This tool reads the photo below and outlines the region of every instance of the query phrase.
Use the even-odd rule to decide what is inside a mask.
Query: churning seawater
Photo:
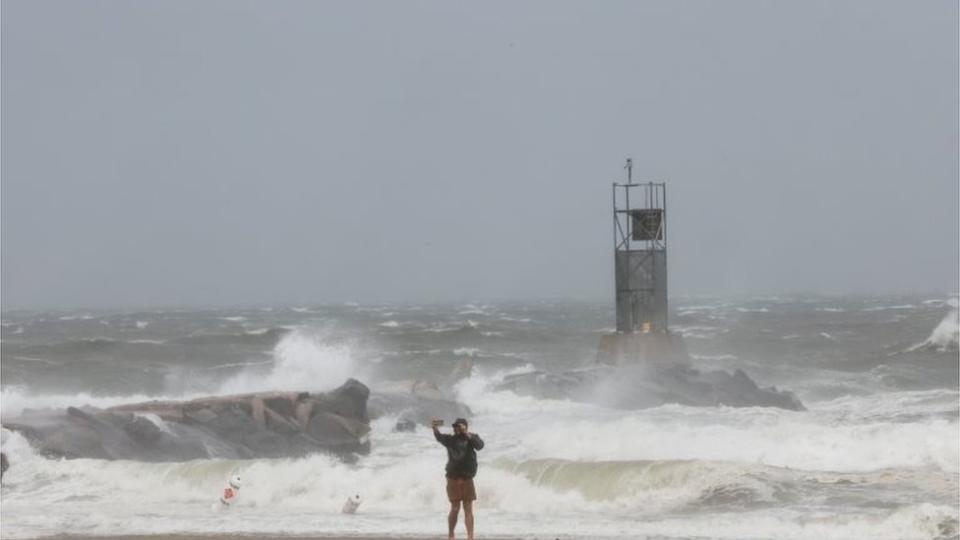
[[[2,416],[8,419],[26,408],[80,405],[106,406],[161,397],[176,398],[265,390],[328,390],[355,376],[375,390],[414,380],[441,380],[466,358],[473,361],[473,373],[448,390],[473,410],[471,428],[487,440],[479,459],[477,525],[480,534],[547,538],[850,538],[931,539],[957,536],[960,450],[956,297],[882,297],[675,298],[671,327],[684,335],[697,368],[744,370],[762,386],[774,385],[795,392],[809,410],[800,412],[768,408],[690,407],[671,404],[644,410],[618,410],[561,400],[542,400],[494,390],[505,375],[535,369],[566,370],[593,362],[600,334],[611,331],[613,311],[601,303],[555,302],[452,305],[350,305],[124,312],[3,312],[2,320]],[[395,415],[372,421],[372,453],[350,464],[321,454],[301,459],[195,461],[183,463],[47,459],[36,454],[21,436],[4,430],[2,445],[12,464],[2,483],[2,537],[13,538],[60,534],[191,533],[375,534],[441,534],[445,533],[444,452],[425,428],[413,433],[394,433]],[[227,475],[235,470],[245,479],[237,504],[227,512],[210,510]],[[364,501],[357,515],[340,514],[343,499],[358,492]]]

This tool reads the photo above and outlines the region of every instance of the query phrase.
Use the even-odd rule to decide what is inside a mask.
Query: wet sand
[[[340,535],[297,535],[293,534],[284,536],[277,535],[247,534],[156,534],[154,535],[113,536],[79,536],[69,535],[45,536],[35,540],[224,540],[228,539],[255,540],[446,540],[446,535],[427,536],[421,535],[397,535],[393,536],[369,535],[346,536]],[[514,537],[485,535],[481,537],[490,540],[522,540]],[[524,540],[554,540],[551,536],[525,538]],[[457,535],[457,539],[464,539],[467,535]]]

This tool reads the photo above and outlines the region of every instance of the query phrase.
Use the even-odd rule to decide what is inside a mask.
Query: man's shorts
[[[476,495],[473,478],[452,477],[447,479],[447,494],[450,502],[468,501],[472,501],[476,500]]]

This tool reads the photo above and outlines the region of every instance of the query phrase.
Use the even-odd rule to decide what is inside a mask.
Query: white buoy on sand
[[[241,479],[239,475],[232,475],[227,484],[222,491],[219,499],[220,505],[214,504],[214,509],[220,509],[229,508],[231,504],[235,501],[242,484]]]
[[[357,494],[347,498],[342,508],[342,513],[347,514],[355,514],[361,503],[361,498],[359,494]]]

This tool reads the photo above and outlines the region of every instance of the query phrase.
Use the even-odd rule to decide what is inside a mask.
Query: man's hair
[[[453,425],[455,426],[459,424],[465,426],[463,427],[468,427],[468,423],[466,419],[462,418],[458,418],[454,421]]]

